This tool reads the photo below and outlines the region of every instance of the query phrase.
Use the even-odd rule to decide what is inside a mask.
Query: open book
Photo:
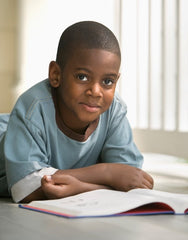
[[[188,214],[188,194],[184,194],[172,193],[154,190],[144,189],[134,189],[127,192],[124,192],[112,190],[96,190],[56,200],[52,200],[34,201],[26,205],[24,204],[20,204],[19,207],[27,209],[46,213],[64,217],[69,218],[92,217],[122,216],[123,215],[139,215],[162,214]]]

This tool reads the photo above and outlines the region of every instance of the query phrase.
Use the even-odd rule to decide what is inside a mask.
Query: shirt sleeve
[[[143,157],[142,155],[135,144],[133,139],[132,130],[126,115],[127,115],[127,107],[126,105],[119,96],[116,96],[116,98],[112,105],[111,110],[110,108],[111,113],[110,117],[108,130],[106,139],[102,150],[101,155],[102,162],[118,163],[122,163],[134,166],[135,167],[141,168],[143,163]]]
[[[38,171],[32,173],[20,180],[11,187],[11,194],[14,202],[19,202],[23,199],[41,186],[41,178],[45,175],[52,175],[59,169],[57,169],[50,167],[48,168],[44,168]]]
[[[51,167],[49,160],[49,155],[47,151],[46,132],[44,128],[45,124],[46,123],[42,122],[44,117],[40,114],[33,120],[19,109],[15,109],[11,114],[7,130],[5,137],[4,146],[4,153],[6,169],[7,180],[8,186],[9,191],[14,184],[20,180],[28,175],[41,169],[47,167]]]

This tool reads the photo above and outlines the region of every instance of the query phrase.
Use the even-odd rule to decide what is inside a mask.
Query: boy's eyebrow
[[[88,69],[83,67],[84,68],[76,68],[77,71],[85,71],[89,73],[91,73],[93,72]],[[103,75],[107,76],[111,76],[115,77],[119,76],[115,73],[107,73]]]
[[[80,71],[85,71],[91,73],[93,72],[88,69],[83,67],[80,68],[76,68],[75,70]]]

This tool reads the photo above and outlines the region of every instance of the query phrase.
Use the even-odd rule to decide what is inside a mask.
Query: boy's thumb
[[[52,180],[52,179],[51,175],[44,175],[43,178],[46,182],[51,182]]]

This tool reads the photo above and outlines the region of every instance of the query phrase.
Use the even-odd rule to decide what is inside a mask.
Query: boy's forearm
[[[78,169],[62,170],[57,171],[55,174],[67,174],[75,177],[81,181],[91,183],[93,184],[104,185],[116,190],[127,191],[134,188],[152,188],[153,186],[153,180],[151,176],[144,171],[140,169],[126,164],[116,163],[100,163],[102,164],[98,164]]]
[[[109,176],[110,178],[109,170],[111,164],[102,163],[98,163],[100,164],[97,164],[86,167],[75,169],[58,170],[55,174],[67,174],[75,177],[81,181],[90,183],[94,184],[105,185],[109,185]]]

